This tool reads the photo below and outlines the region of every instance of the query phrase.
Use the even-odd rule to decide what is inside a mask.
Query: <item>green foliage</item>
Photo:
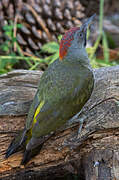
[[[44,59],[48,62],[50,62],[47,64],[49,64],[55,61],[59,56],[59,44],[55,42],[50,42],[48,43],[43,46],[42,45],[41,52],[46,53],[52,54],[50,55]]]
[[[14,54],[10,54],[12,55],[11,58],[8,59],[6,56],[4,60],[0,57],[0,74],[5,73],[11,70],[13,65],[17,62],[16,57],[13,61],[13,57],[17,56],[13,53]]]
[[[62,37],[62,35],[59,35],[58,38],[58,43],[56,42],[50,42],[46,44],[43,46],[42,45],[41,52],[45,53],[49,53],[50,55],[47,56],[44,60],[48,62],[48,64],[52,63],[53,62],[59,57],[59,43]]]
[[[104,0],[100,0],[100,9],[99,24],[99,32],[100,32],[98,37],[97,38],[97,39],[93,47],[87,48],[87,52],[88,52],[90,56],[89,56],[91,60],[92,67],[95,68],[107,66],[111,66],[116,65],[119,63],[115,61],[114,62],[110,62],[109,57],[109,43],[110,43],[112,47],[113,45],[113,49],[115,46],[114,42],[111,37],[110,35],[109,37],[109,34],[104,32],[103,29],[103,16],[104,8],[103,10],[104,6]],[[95,53],[97,49],[98,48],[101,41],[102,41],[103,50],[104,58],[105,59],[98,59],[95,57]]]
[[[45,60],[41,59],[38,57],[24,57],[24,55],[23,55],[19,45],[17,42],[17,40],[15,36],[14,35],[14,23],[11,21],[9,21],[9,24],[4,26],[3,28],[4,32],[4,37],[5,35],[6,39],[2,45],[0,45],[0,51],[4,53],[2,54],[6,54],[1,56],[0,57],[0,74],[6,73],[12,70],[14,65],[20,61],[21,60],[25,61],[28,65],[30,70],[31,69],[35,69],[40,63],[48,63]],[[23,26],[20,24],[16,24],[16,28],[20,28]],[[16,46],[16,52],[14,52],[14,46]]]
[[[16,54],[13,50],[14,44],[15,42],[18,47],[17,41],[15,36],[14,38],[13,28],[14,30],[14,25],[12,21],[9,21],[9,24],[4,26],[3,28],[4,32],[4,37],[5,35],[6,39],[2,45],[0,45],[0,50],[5,54],[10,54],[8,55],[12,58],[7,58],[7,56],[5,56],[4,61],[0,55],[0,74],[3,73],[5,73],[13,69],[12,68],[13,66],[15,66],[13,65],[17,63]],[[21,24],[17,24],[17,28],[21,28]]]
[[[107,32],[105,32],[107,39],[109,48],[112,49],[116,48],[116,46],[114,40],[113,40],[111,35]]]
[[[104,58],[106,63],[108,63],[109,59],[109,51],[108,44],[107,37],[104,31],[102,34],[102,40],[104,52]]]
[[[58,43],[54,42],[50,42],[42,46],[41,51],[51,53],[56,53],[58,51],[59,47]]]

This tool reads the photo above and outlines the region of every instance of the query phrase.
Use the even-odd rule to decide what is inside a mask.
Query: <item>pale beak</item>
[[[93,15],[89,18],[88,18],[84,24],[82,24],[81,28],[80,28],[82,32],[86,32],[88,27],[92,22],[94,18],[96,15],[95,13],[94,15]]]

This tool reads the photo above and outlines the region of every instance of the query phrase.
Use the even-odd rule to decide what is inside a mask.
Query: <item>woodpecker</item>
[[[70,119],[78,113],[89,99],[93,90],[94,82],[94,78],[93,73],[86,50],[86,37],[88,25],[91,23],[95,15],[94,15],[89,18],[79,27],[74,27],[66,32],[61,40],[59,48],[59,58],[52,63],[43,74],[39,82],[38,88],[32,103],[27,117],[26,124],[24,128],[13,140],[8,148],[6,152],[6,159],[12,154],[18,151],[24,147],[24,153],[23,158],[21,164],[26,164],[33,156],[39,152],[41,148],[44,143],[50,136],[54,132],[66,123]]]

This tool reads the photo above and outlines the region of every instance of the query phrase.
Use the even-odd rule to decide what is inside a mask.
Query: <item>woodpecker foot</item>
[[[75,123],[79,123],[80,124],[79,127],[77,138],[77,139],[81,138],[81,132],[83,125],[84,122],[87,117],[84,113],[83,111],[82,113],[82,110],[79,112],[68,121],[67,123],[69,126]]]
[[[81,133],[83,125],[84,122],[87,117],[85,117],[87,116],[82,113],[80,118],[78,120],[79,124],[80,123],[78,131],[77,139],[81,138]]]
[[[82,110],[79,112],[68,121],[68,125],[70,125],[74,123],[80,122],[79,118],[80,114],[81,116]]]

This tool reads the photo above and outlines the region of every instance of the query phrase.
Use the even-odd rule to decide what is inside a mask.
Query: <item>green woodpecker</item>
[[[79,112],[90,97],[93,89],[94,83],[94,79],[92,69],[90,65],[87,53],[85,48],[86,44],[86,35],[88,26],[91,22],[95,15],[93,15],[80,27],[75,27],[66,32],[62,39],[60,43],[59,54],[59,58],[51,64],[43,74],[40,80],[39,85],[32,104],[31,105],[26,122],[25,128],[20,133],[17,137],[13,139],[6,153],[6,158],[17,151],[23,147],[25,147],[24,155],[23,157],[22,164],[27,163],[31,157],[39,152],[43,144],[48,138],[51,134],[51,133],[55,131],[62,126],[70,119]]]

